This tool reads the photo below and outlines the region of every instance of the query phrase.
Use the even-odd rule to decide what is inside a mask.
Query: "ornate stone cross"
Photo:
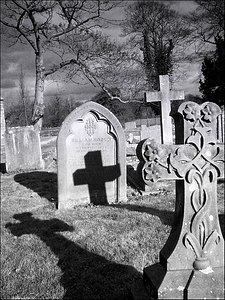
[[[144,269],[144,283],[149,295],[155,299],[197,299],[223,299],[224,242],[219,223],[217,205],[217,178],[224,178],[224,148],[216,144],[217,136],[217,118],[221,111],[217,105],[209,102],[199,105],[193,102],[182,103],[175,118],[176,138],[177,145],[161,145],[150,139],[145,140],[141,149],[141,172],[145,184],[162,179],[176,179],[176,201],[174,221],[170,235],[164,247],[160,253],[160,262]]]
[[[147,103],[154,102],[161,102],[161,128],[162,144],[172,144],[173,142],[172,131],[172,124],[170,114],[171,108],[170,101],[173,100],[183,100],[184,98],[184,91],[171,91],[169,88],[169,76],[167,75],[160,75],[159,77],[160,87],[160,91],[152,92],[149,91],[145,93],[145,100]]]

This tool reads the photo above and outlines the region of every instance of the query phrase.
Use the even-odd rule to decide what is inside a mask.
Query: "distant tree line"
[[[43,127],[59,127],[62,123],[68,114],[84,102],[75,101],[72,97],[63,97],[57,94],[53,96],[45,103],[45,115],[43,119]],[[31,121],[32,117],[33,104],[29,97],[26,100],[26,104],[19,99],[17,104],[14,104],[6,108],[5,115],[7,127],[11,127],[20,126],[32,125]],[[25,117],[24,119],[25,112],[29,122],[25,122]]]
[[[132,121],[138,119],[148,119],[156,117],[160,115],[160,110],[158,105],[152,107],[147,104],[137,102],[123,103],[119,101],[112,101],[106,92],[100,90],[91,100],[102,105],[111,111],[118,119],[124,127],[125,122]],[[72,96],[66,98],[57,94],[50,97],[46,104],[45,111],[45,115],[43,119],[43,128],[52,127],[60,127],[65,118],[77,107],[78,107],[85,102],[74,100]],[[10,127],[33,125],[26,121],[25,114],[28,120],[31,120],[33,105],[27,92],[25,99],[19,98],[18,103],[12,105],[6,108],[5,114],[7,126]],[[184,101],[194,101],[201,104],[204,100],[199,96],[188,94],[183,101],[172,101],[172,111],[176,110],[179,105]],[[115,95],[119,95],[119,89],[114,89],[109,92]]]
[[[132,102],[128,104],[122,103],[119,101],[111,101],[109,97],[105,91],[101,91],[92,98],[91,100],[104,106],[107,108],[118,118],[123,126],[125,122],[141,118],[150,118],[155,116],[155,112],[151,109],[140,103]],[[76,101],[71,97],[64,98],[57,94],[53,96],[46,102],[45,113],[43,120],[43,128],[50,127],[59,127],[67,116],[71,112],[77,107],[85,102]],[[6,108],[5,114],[7,126],[9,127],[20,126],[32,125],[31,122],[26,123],[24,116],[26,110],[27,119],[31,121],[33,105],[31,101],[28,98],[24,107],[24,102],[18,100],[18,103]]]

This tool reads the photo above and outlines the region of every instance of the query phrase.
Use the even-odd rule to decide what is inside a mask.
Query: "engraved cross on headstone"
[[[173,91],[169,89],[169,76],[167,75],[160,75],[159,78],[160,87],[160,91],[153,92],[147,91],[149,92],[145,92],[145,102],[149,103],[154,102],[161,102],[161,128],[162,144],[172,144],[173,142],[172,129],[172,121],[170,116],[169,115],[171,110],[171,106],[170,101],[173,100],[183,100],[184,98],[184,91]]]
[[[173,227],[167,242],[160,253],[160,263],[144,269],[144,282],[151,296],[158,299],[169,298],[188,299],[205,298],[210,299],[223,298],[224,242],[219,223],[217,205],[217,178],[224,178],[224,149],[222,145],[217,145],[217,118],[221,111],[217,105],[209,102],[199,105],[193,102],[186,102],[180,105],[175,121],[177,145],[161,145],[149,139],[143,143],[141,151],[142,177],[145,184],[162,179],[176,179],[176,203]]]

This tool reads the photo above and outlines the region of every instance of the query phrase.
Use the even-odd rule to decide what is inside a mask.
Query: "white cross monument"
[[[169,89],[169,76],[167,75],[159,75],[160,91],[150,92],[151,91],[145,92],[145,102],[149,103],[152,102],[161,102],[161,128],[162,144],[173,144],[172,127],[172,118],[168,115],[170,115],[171,107],[170,101],[173,100],[183,100],[184,98],[184,91],[174,91]]]

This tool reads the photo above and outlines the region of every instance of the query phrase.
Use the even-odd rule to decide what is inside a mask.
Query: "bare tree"
[[[189,24],[191,32],[188,42],[192,47],[193,51],[187,55],[187,60],[192,62],[193,60],[198,61],[202,61],[206,55],[213,55],[216,48],[215,38],[224,36],[224,1],[220,0],[206,1],[208,0],[195,0],[197,6],[195,10],[186,16],[186,20]]]
[[[89,40],[95,41],[96,29],[102,26],[105,20],[102,16],[103,13],[110,10],[120,2],[116,1],[94,0],[91,1],[85,0],[68,1],[70,0],[1,0],[1,22],[4,26],[5,31],[3,33],[13,41],[12,45],[18,42],[28,44],[33,49],[35,56],[36,82],[35,83],[35,97],[32,123],[36,129],[40,130],[42,126],[42,120],[44,113],[44,84],[46,77],[55,73],[56,71],[65,69],[71,65],[76,69],[76,73],[81,73],[85,76],[91,76],[88,72],[89,68],[86,67],[86,63],[82,58],[82,51],[88,53],[91,49],[93,42],[89,44]],[[76,40],[76,52],[66,51],[67,44],[66,40],[72,37]],[[54,65],[45,61],[45,54],[51,51],[55,56]]]
[[[224,1],[218,0],[209,1],[205,0],[194,0],[198,5],[195,11],[191,13],[188,17],[188,19],[193,30],[194,38],[200,40],[205,43],[213,44],[216,45],[214,37],[221,36],[221,38],[224,34]]]
[[[126,10],[126,19],[123,25],[123,29],[124,35],[129,37],[129,41],[132,48],[136,50],[136,54],[132,57],[141,64],[145,72],[149,89],[152,90],[158,89],[159,85],[158,80],[158,76],[167,74],[171,75],[173,71],[174,60],[174,54],[183,44],[185,40],[190,33],[187,23],[184,20],[178,13],[171,9],[164,2],[139,0],[131,3]],[[141,49],[142,55],[140,52]]]

